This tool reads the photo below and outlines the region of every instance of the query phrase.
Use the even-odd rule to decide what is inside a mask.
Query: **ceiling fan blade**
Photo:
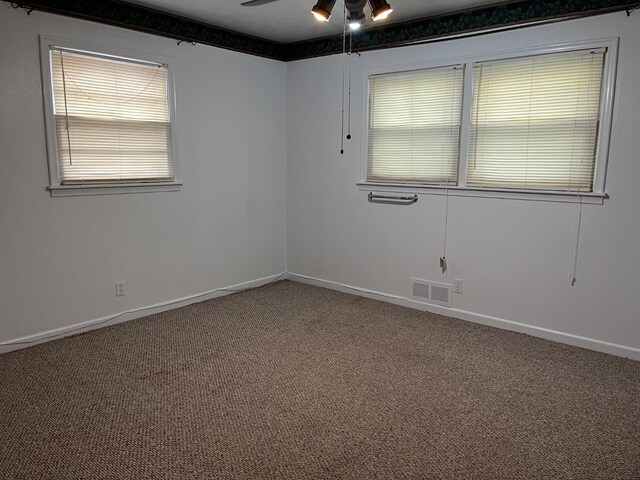
[[[278,0],[252,0],[241,3],[242,6],[257,6],[266,4],[271,3]]]

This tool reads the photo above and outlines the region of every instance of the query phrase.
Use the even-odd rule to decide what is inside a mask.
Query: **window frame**
[[[607,195],[606,190],[606,174],[610,141],[617,68],[619,37],[595,39],[499,51],[488,53],[401,64],[392,64],[364,70],[363,123],[360,178],[356,186],[363,191],[375,190],[385,192],[408,192],[420,194],[427,194],[536,200],[602,204]],[[466,183],[473,101],[473,64],[479,62],[513,59],[530,56],[591,49],[606,48],[600,103],[600,120],[597,139],[597,146],[594,170],[593,191],[589,192],[493,187],[467,186]],[[367,180],[368,168],[368,140],[370,101],[369,77],[375,75],[449,66],[450,65],[465,65],[458,167],[458,185],[451,186],[423,183],[407,183],[388,181],[371,181]]]
[[[179,191],[182,186],[178,157],[178,134],[176,116],[175,87],[172,64],[172,58],[148,53],[118,48],[107,47],[87,42],[39,35],[39,40],[46,140],[48,166],[49,184],[46,188],[52,197],[153,192],[172,191]],[[167,99],[169,116],[171,141],[170,151],[173,170],[173,179],[168,181],[121,181],[95,182],[83,184],[63,184],[60,175],[56,129],[53,99],[53,79],[50,52],[51,46],[75,50],[90,55],[113,57],[117,59],[163,64],[167,66]]]

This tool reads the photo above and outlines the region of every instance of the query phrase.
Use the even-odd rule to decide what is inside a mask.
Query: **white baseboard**
[[[30,335],[0,343],[0,354],[70,335],[124,322],[230,294],[235,290],[241,290],[258,287],[270,283],[277,279],[287,279],[382,301],[485,325],[522,333],[558,342],[640,361],[640,349],[567,333],[458,309],[441,307],[417,301],[409,298],[371,290],[322,279],[289,272],[285,272],[213,290],[116,314]]]
[[[290,280],[361,296],[433,313],[517,332],[558,342],[640,361],[640,349],[558,331],[495,317],[453,308],[446,308],[417,301],[409,298],[366,289],[331,281],[289,272],[287,276]]]
[[[186,306],[195,303],[231,294],[241,290],[258,287],[280,279],[287,279],[287,272],[256,279],[245,282],[208,291],[148,306],[141,307],[100,318],[95,319],[10,340],[0,343],[0,354],[35,345],[74,334],[85,332],[105,326],[112,325]]]

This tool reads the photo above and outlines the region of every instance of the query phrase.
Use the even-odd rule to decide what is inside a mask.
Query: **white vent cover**
[[[441,306],[451,307],[452,285],[412,278],[412,297],[418,300]]]

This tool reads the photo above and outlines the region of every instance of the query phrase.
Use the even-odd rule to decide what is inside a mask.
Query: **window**
[[[471,117],[471,139],[467,172],[467,185],[518,187],[528,189],[567,190],[592,192],[596,152],[602,76],[605,51],[601,49],[535,56],[516,59],[491,61],[474,64],[474,80],[473,111]]]
[[[126,58],[52,44],[46,46],[46,64],[50,89],[45,89],[48,114],[48,135],[50,162],[51,188],[96,187],[175,183],[174,161],[172,151],[172,128],[168,68],[165,63]]]
[[[517,57],[508,58],[504,55],[451,67],[440,67],[402,72],[376,73],[369,76],[368,148],[366,162],[366,178],[369,185],[410,185],[436,188],[445,185],[456,190],[519,191],[564,194],[591,194],[603,197],[617,41],[609,40],[597,45],[583,43],[521,52]]]
[[[369,153],[368,180],[390,180],[402,182],[418,182],[448,184],[456,184],[457,180],[464,66],[448,67],[370,76],[370,106],[368,148]]]

